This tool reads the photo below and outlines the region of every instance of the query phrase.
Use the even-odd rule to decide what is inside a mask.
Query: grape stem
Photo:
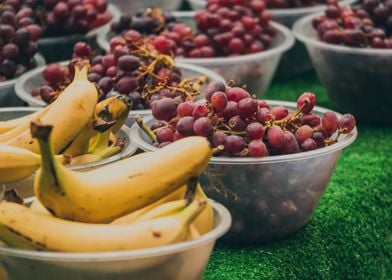
[[[143,119],[140,115],[137,115],[135,118],[135,120],[138,125],[147,135],[154,143],[158,143],[157,142],[156,136],[153,131],[144,124]]]
[[[284,128],[293,121],[301,115],[302,115],[304,108],[309,104],[309,100],[305,99],[304,103],[294,112],[288,115],[284,118],[280,120],[274,121],[273,120],[272,125],[279,125],[283,128]]]

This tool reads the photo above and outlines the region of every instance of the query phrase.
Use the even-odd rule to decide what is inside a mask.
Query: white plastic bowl
[[[15,91],[18,97],[26,102],[33,107],[42,107],[48,105],[42,100],[32,96],[31,93],[33,89],[41,84],[43,80],[43,76],[42,74],[45,68],[46,67],[41,67],[26,73],[20,77],[17,81],[15,85]],[[191,77],[200,76],[204,75],[208,77],[209,82],[214,81],[219,81],[225,83],[225,80],[221,76],[214,72],[210,70],[197,66],[179,62],[175,65],[180,69],[183,78]],[[138,115],[147,116],[151,114],[151,110],[131,110],[127,124],[130,126],[134,123],[134,117]],[[198,98],[204,98],[204,91],[208,84],[204,84],[201,89],[201,94]],[[61,62],[61,64],[66,65],[70,62],[67,61],[65,62]]]
[[[79,34],[64,36],[55,37],[41,38],[38,42],[38,50],[45,58],[48,63],[66,60],[72,57],[73,49],[74,44],[80,41],[86,42],[90,44],[94,48],[98,47],[96,41],[97,35],[107,28],[113,21],[117,21],[121,15],[121,11],[113,5],[109,3],[107,10],[112,16],[112,19],[107,23],[101,26],[90,31],[86,34]]]
[[[87,164],[70,166],[69,168],[73,170],[85,171],[99,167],[131,156],[137,151],[137,147],[133,139],[129,137],[129,128],[124,125],[121,130],[117,132],[117,137],[120,138],[125,139],[125,143],[124,147],[121,152],[106,159],[96,162]],[[5,184],[6,189],[16,189],[22,198],[33,196],[33,185],[34,175],[16,182]],[[11,107],[9,108],[0,108],[0,120],[6,120],[15,118],[20,117],[39,110],[39,108],[19,107]],[[58,113],[64,113],[63,111]]]
[[[0,247],[0,259],[5,269],[8,273],[9,280],[47,280],[51,279],[62,280],[128,280],[132,279],[149,280],[197,280],[201,279],[216,240],[226,233],[231,224],[231,217],[229,211],[221,204],[211,201],[214,212],[214,228],[209,232],[196,239],[160,247],[136,250],[90,253],[37,252],[39,251],[15,249],[3,246]]]
[[[335,168],[341,151],[355,140],[358,132],[355,128],[350,134],[342,135],[337,143],[326,147],[311,151],[287,155],[271,156],[261,158],[241,157],[213,157],[210,161],[208,167],[201,177],[201,181],[208,196],[228,207],[233,217],[233,226],[225,238],[232,242],[265,242],[280,239],[288,236],[304,226],[311,218],[326,188]],[[139,148],[145,151],[152,151],[157,149],[143,131],[135,124],[131,129],[131,137],[136,143]],[[296,110],[296,102],[267,101],[272,106],[282,105],[292,110]],[[314,112],[320,115],[329,110],[319,107],[315,107]],[[143,120],[147,126],[151,125],[153,117]],[[297,210],[287,209],[289,203],[294,203]]]
[[[392,124],[392,78],[392,50],[386,49],[359,48],[330,44],[321,41],[317,39],[317,33],[312,24],[312,19],[321,14],[315,14],[304,18],[295,23],[293,30],[296,37],[305,44],[312,60],[313,65],[333,104],[340,110],[353,113],[358,119],[380,124]]]
[[[23,101],[17,97],[14,91],[14,88],[17,78],[13,79],[2,82],[0,82],[0,107],[22,106],[23,105]],[[42,55],[41,55],[37,53],[34,57],[35,60],[38,68],[45,65],[45,60]]]
[[[120,9],[123,14],[132,13],[133,13],[146,8],[150,6],[155,6],[160,8],[164,10],[165,11],[175,11],[181,6],[182,0],[108,0],[109,3],[111,3]]]
[[[271,25],[277,29],[277,34],[272,40],[270,48],[264,51],[258,53],[228,57],[200,58],[176,58],[176,61],[189,64],[200,66],[214,71],[223,77],[227,81],[234,80],[237,84],[242,85],[246,84],[248,89],[259,98],[263,97],[269,86],[277,67],[282,54],[291,48],[294,43],[294,38],[290,30],[280,24],[273,22]],[[176,12],[172,15],[193,28],[195,24],[193,20],[194,12]],[[98,43],[102,49],[108,50],[110,38],[113,36],[107,28],[106,31],[98,35]]]

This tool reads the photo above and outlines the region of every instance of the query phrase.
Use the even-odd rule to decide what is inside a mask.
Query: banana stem
[[[22,205],[24,204],[24,200],[23,200],[15,189],[11,189],[4,192],[4,200],[9,201],[7,202],[12,202],[17,203]]]
[[[138,114],[135,118],[135,120],[138,125],[150,138],[154,143],[157,143],[156,134],[155,136],[154,132],[143,123],[143,118],[139,115]]]
[[[59,183],[57,171],[57,164],[59,164],[55,157],[52,146],[49,139],[53,128],[53,126],[49,125],[43,125],[40,121],[31,121],[31,133],[32,137],[37,138],[40,149],[41,155],[41,167],[42,171],[47,171],[43,173],[46,173],[47,179],[53,181],[53,185],[58,187],[61,192],[61,187]]]
[[[189,204],[194,200],[196,192],[196,190],[198,183],[198,177],[192,177],[188,182],[186,185],[186,191],[184,197],[187,201],[187,204]]]

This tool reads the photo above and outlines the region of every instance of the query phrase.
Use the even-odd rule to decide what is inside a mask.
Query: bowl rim
[[[5,82],[0,82],[0,90],[3,88],[9,87],[15,84],[19,77],[20,77],[29,72],[44,66],[46,65],[46,61],[44,57],[39,53],[36,53],[34,56],[34,60],[36,61],[37,65],[36,67],[29,70],[20,76],[16,78],[9,80],[3,81]]]
[[[89,163],[69,166],[67,167],[71,170],[86,170],[99,167],[103,165],[109,164],[113,162],[118,161],[131,156],[134,155],[138,148],[135,141],[131,137],[130,133],[130,129],[127,125],[123,125],[120,130],[123,134],[127,136],[129,142],[128,146],[123,148],[121,152],[110,157],[96,162]],[[11,112],[16,112],[14,111],[23,112],[35,112],[41,109],[40,107],[4,107],[0,109],[0,113]]]
[[[16,81],[14,88],[16,94],[19,98],[28,103],[33,105],[29,106],[38,107],[43,107],[47,105],[43,100],[34,97],[29,93],[25,91],[24,86],[27,80],[43,72],[46,66],[45,64],[44,66],[38,67],[32,70],[27,72],[19,77]],[[197,72],[201,74],[207,75],[210,81],[216,81],[223,82],[225,85],[226,83],[225,79],[222,76],[215,72],[211,70],[204,67],[183,62],[176,62],[176,66],[180,69],[189,70]],[[131,110],[129,115],[135,115],[140,114],[144,115],[149,114],[151,110],[138,110],[133,111]],[[69,60],[65,61],[57,62],[55,64],[68,65]]]
[[[151,257],[155,257],[184,251],[203,246],[209,243],[214,242],[228,231],[231,225],[232,219],[229,210],[221,204],[209,198],[213,208],[214,214],[218,216],[220,221],[212,230],[196,239],[163,246],[143,249],[118,251],[98,252],[74,253],[42,251],[37,251],[0,246],[0,254],[13,257],[43,261],[49,261],[53,262],[57,261],[66,262],[101,262],[126,260],[143,259]]]
[[[266,8],[267,11],[270,12],[273,17],[286,16],[295,16],[299,14],[305,14],[318,12],[325,9],[326,5],[325,4],[322,4],[318,5],[309,7],[297,8],[269,9]],[[356,2],[358,0],[340,0],[339,2],[340,6],[341,4],[346,5],[350,5]],[[205,5],[207,1],[205,0],[188,0],[186,1],[191,2],[200,5]]]
[[[241,158],[229,157],[212,157],[209,164],[265,164],[274,163],[289,162],[318,157],[340,151],[355,141],[358,133],[356,126],[350,133],[343,135],[338,142],[332,145],[314,150],[292,154],[284,155],[268,156],[259,158],[245,157]],[[145,151],[153,151],[159,149],[144,141],[140,136],[141,131],[136,123],[131,128],[131,136],[135,141],[139,148]],[[282,105],[291,108],[296,108],[296,103],[294,102],[270,100],[265,100],[268,104],[273,106]],[[329,111],[335,112],[339,117],[341,114],[323,107],[315,106],[313,112],[319,115]],[[153,120],[153,116],[150,116],[143,121],[147,123]]]
[[[269,49],[264,50],[260,52],[252,54],[240,55],[229,57],[198,58],[175,58],[176,62],[180,62],[199,65],[204,66],[211,64],[216,64],[225,65],[235,63],[243,63],[246,61],[260,60],[271,56],[285,52],[289,49],[294,45],[295,39],[290,30],[290,29],[285,26],[274,21],[270,21],[271,25],[279,32],[284,36],[284,40],[282,44]],[[109,47],[109,43],[107,39],[107,34],[111,31],[107,27],[102,33],[98,34],[97,39],[98,45],[107,51]],[[172,15],[178,18],[185,17],[193,17],[196,12],[194,11],[189,11],[181,12],[177,11],[172,13]]]
[[[91,38],[98,35],[99,34],[104,30],[109,27],[112,22],[119,19],[121,15],[121,12],[114,4],[108,3],[107,10],[112,16],[111,20],[103,25],[93,29],[89,31],[85,34],[73,34],[65,36],[47,37],[42,38],[37,41],[38,44],[49,44],[54,43],[58,41],[68,40],[72,39]]]
[[[392,55],[392,50],[388,49],[358,48],[340,45],[331,44],[321,41],[314,37],[309,36],[309,34],[305,34],[304,27],[310,25],[313,19],[319,16],[324,15],[323,11],[322,13],[311,14],[300,19],[295,22],[292,28],[292,31],[295,37],[306,45],[311,46],[317,47],[321,49],[327,50],[339,53],[346,53],[360,55],[379,55],[383,56],[388,55]]]

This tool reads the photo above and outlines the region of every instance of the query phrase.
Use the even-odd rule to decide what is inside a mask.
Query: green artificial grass
[[[265,245],[239,246],[218,242],[212,255],[204,276],[204,280],[256,279],[392,279],[392,127],[374,127],[358,123],[359,134],[356,141],[343,151],[327,189],[312,219],[305,227],[286,239]],[[319,106],[333,108],[323,88],[314,73],[310,73],[298,79],[288,82],[273,82],[265,99],[289,100],[294,102],[303,91],[316,92]]]

